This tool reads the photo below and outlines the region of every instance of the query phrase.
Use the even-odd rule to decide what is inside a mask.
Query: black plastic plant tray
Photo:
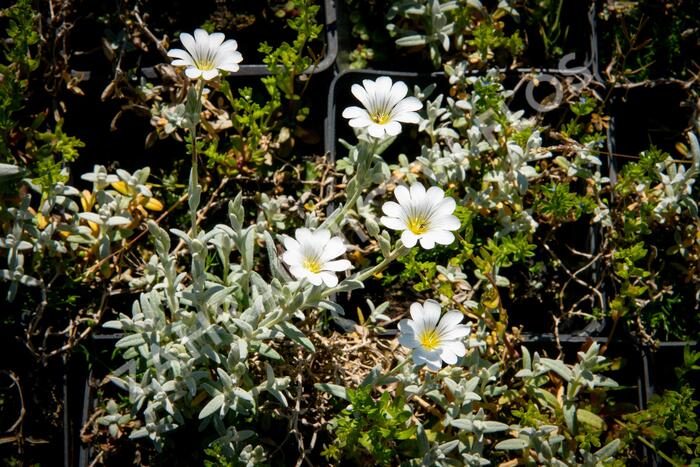
[[[336,0],[323,0],[321,12],[323,19],[325,39],[325,47],[323,59],[318,63],[310,68],[306,73],[313,74],[324,72],[332,67],[335,63],[338,52],[338,43],[336,23]],[[240,65],[239,71],[232,75],[251,76],[265,76],[271,74],[266,64],[245,64],[245,62]]]
[[[609,152],[612,156],[610,160],[610,175],[612,183],[616,182],[618,172],[627,162],[637,160],[640,152],[645,151],[653,146],[666,152],[676,159],[684,160],[687,158],[676,149],[678,143],[686,143],[685,132],[692,128],[696,105],[690,89],[677,81],[666,80],[648,81],[642,85],[618,86],[612,89],[607,111],[610,117]]]
[[[94,393],[97,382],[96,378],[98,374],[103,377],[111,372],[110,362],[106,362],[98,356],[97,360],[92,362],[91,368],[84,376],[80,390],[82,395],[81,402],[77,415],[81,425],[72,439],[74,446],[73,450],[75,454],[76,458],[74,465],[81,467],[87,467],[91,465],[93,450],[91,445],[83,443],[79,436],[80,431],[88,421],[96,406],[97,401]],[[120,332],[114,333],[97,333],[92,335],[90,345],[93,354],[106,353],[114,353],[115,345],[125,334]]]
[[[394,81],[399,80],[404,81],[409,89],[409,95],[412,95],[413,85],[418,85],[423,88],[439,80],[444,81],[444,74],[440,72],[429,74],[406,72],[397,72],[381,70],[348,70],[336,75],[330,86],[324,137],[324,145],[326,153],[329,154],[331,163],[335,162],[338,145],[338,139],[342,138],[352,144],[356,141],[355,134],[341,115],[344,108],[353,105],[357,106],[361,105],[351,93],[351,85],[356,84],[362,84],[362,79],[369,79],[374,80],[382,76],[390,76]],[[415,132],[414,125],[404,124],[402,133],[393,145],[401,144],[401,140],[410,139],[409,134]]]
[[[566,59],[565,68],[586,68],[597,73],[598,65],[598,51],[596,27],[596,3],[579,0],[566,2],[562,12],[564,16],[568,16],[570,20],[565,26],[568,38],[564,44],[559,44],[562,50],[562,57],[548,58],[542,53],[524,54],[522,68],[555,70],[561,68],[562,58],[574,54]],[[363,19],[362,24],[369,22],[368,29],[373,30],[372,42],[368,44],[380,55],[370,62],[370,68],[408,72],[428,73],[435,70],[428,57],[427,47],[423,47],[420,52],[408,53],[407,49],[395,46],[394,40],[384,29],[387,22],[382,14]],[[339,63],[342,69],[347,67],[347,55],[354,50],[346,44],[354,44],[354,39],[351,34],[352,24],[349,11],[341,5],[338,12],[340,42]],[[538,25],[524,25],[524,18],[527,12],[521,11],[520,27],[510,18],[506,20],[506,28],[516,28],[521,31],[525,31],[531,40],[526,46],[526,51],[542,50],[544,46],[543,40],[537,31]],[[384,49],[391,50],[384,57]],[[441,46],[440,53],[445,53]],[[484,67],[483,71],[489,67]]]
[[[568,106],[562,105],[563,93],[568,85],[581,86],[583,82],[587,85],[595,81],[595,71],[587,68],[566,69],[546,68],[539,69],[527,68],[520,68],[512,70],[498,70],[505,78],[503,82],[505,87],[515,91],[509,103],[511,111],[523,110],[526,117],[541,113],[545,119],[545,125],[569,111]],[[338,138],[342,138],[352,143],[355,139],[354,133],[341,116],[343,109],[350,105],[360,105],[351,93],[351,84],[361,84],[363,79],[375,79],[381,76],[388,76],[394,80],[402,80],[409,86],[409,95],[416,84],[423,88],[433,83],[438,87],[429,98],[432,99],[440,93],[446,94],[448,85],[443,71],[425,73],[370,69],[344,70],[336,75],[330,86],[324,137],[325,153],[330,153],[331,161],[335,161]],[[477,77],[486,75],[484,71],[471,71],[468,75]],[[404,130],[411,132],[411,125],[403,125]],[[404,136],[403,131],[399,140]]]
[[[394,81],[399,80],[406,82],[410,94],[416,84],[423,89],[430,84],[437,84],[437,89],[428,99],[433,99],[440,93],[447,95],[447,81],[443,72],[419,73],[364,69],[366,70],[347,70],[337,75],[331,84],[326,119],[324,144],[331,163],[335,162],[338,154],[344,155],[347,151],[339,142],[340,138],[354,145],[357,140],[353,131],[342,116],[343,109],[351,105],[360,105],[351,92],[351,85],[361,84],[363,79],[375,79],[381,76],[390,76]],[[557,70],[543,70],[537,71],[521,69],[505,73],[505,87],[514,88],[520,83],[519,88],[511,100],[510,107],[513,111],[524,109],[526,117],[535,114],[539,111],[529,101],[529,97],[539,103],[543,96],[532,90],[522,80],[523,76],[541,81],[543,76],[551,80],[566,80],[569,74],[557,74]],[[417,132],[415,125],[403,125],[403,131],[389,149],[383,155],[388,163],[394,163],[401,152],[415,151]],[[568,321],[561,331],[568,333],[578,333],[582,335],[607,336],[610,324],[603,320],[594,321],[579,319]],[[594,254],[597,250],[600,236],[594,227],[586,225],[583,229],[572,228],[569,233],[577,249]],[[522,316],[523,323],[515,319],[514,324],[528,324],[531,331],[544,332],[551,330],[551,321],[547,313],[542,313],[543,319],[541,323],[534,319],[528,306],[521,306],[518,316]],[[568,105],[551,111],[558,114],[555,118],[561,118],[562,112],[568,111]],[[481,73],[473,72],[472,76],[481,76]],[[335,207],[330,205],[329,212]],[[552,92],[549,87],[545,92]],[[342,302],[345,296],[338,299]]]

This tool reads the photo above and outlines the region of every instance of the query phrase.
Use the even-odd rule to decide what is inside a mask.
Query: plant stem
[[[400,256],[404,255],[410,250],[402,244],[396,248],[386,257],[379,263],[373,267],[369,268],[350,277],[349,279],[357,280],[361,282],[374,275],[384,270],[392,262]],[[323,297],[327,297],[340,291],[340,286],[335,287],[324,290]]]
[[[196,187],[201,194],[201,186],[199,185],[198,174],[198,162],[197,145],[196,141],[197,137],[197,127],[202,106],[202,98],[204,86],[204,82],[200,80],[196,83],[197,91],[197,99],[195,105],[195,111],[190,121],[191,151],[192,160],[191,164],[190,181],[190,187]],[[196,238],[197,232],[197,218],[196,214],[197,210],[197,206],[190,203],[190,211],[192,236]],[[190,196],[194,195],[190,192]]]
[[[373,386],[378,386],[384,384],[384,380],[385,381],[396,374],[410,361],[412,357],[408,356],[403,360],[391,370],[385,374],[380,376],[375,382],[374,380]]]
[[[369,172],[373,156],[378,144],[377,140],[373,139],[371,144],[364,143],[360,145],[359,149],[357,169],[353,178],[348,182],[347,187],[354,180],[356,185],[353,192],[350,197],[340,210],[334,212],[323,224],[324,227],[330,229],[338,223],[356,203],[365,188],[367,188],[371,182],[371,178],[367,176]]]

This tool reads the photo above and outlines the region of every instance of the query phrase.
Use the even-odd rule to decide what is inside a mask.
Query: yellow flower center
[[[423,332],[418,338],[420,345],[424,348],[429,351],[433,351],[439,347],[441,343],[439,335],[435,329],[431,329]]]
[[[205,61],[197,61],[195,62],[196,66],[199,70],[206,71],[214,69],[214,62],[209,60]]]
[[[413,233],[417,235],[423,234],[429,230],[429,224],[428,219],[422,217],[417,218],[409,218],[407,225],[409,230]]]
[[[385,113],[379,112],[374,112],[371,117],[374,122],[381,125],[386,124],[390,119],[390,115]]]
[[[319,273],[321,270],[321,265],[317,260],[313,259],[308,259],[304,261],[303,266],[304,268],[313,273]]]

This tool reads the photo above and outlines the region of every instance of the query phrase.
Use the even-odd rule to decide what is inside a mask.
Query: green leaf
[[[346,388],[342,386],[329,383],[317,383],[313,385],[316,389],[321,391],[326,392],[334,396],[345,400],[349,400],[347,393]]]
[[[257,351],[262,355],[272,360],[279,361],[284,361],[280,354],[271,347],[265,343],[261,343]]]
[[[542,404],[546,405],[550,407],[556,411],[561,410],[561,406],[555,395],[548,391],[540,388],[537,388],[534,390],[535,394]]]
[[[223,394],[218,394],[206,404],[199,414],[198,418],[203,419],[207,417],[213,413],[221,408],[224,403],[225,398]]]
[[[599,461],[603,461],[611,457],[619,450],[621,443],[621,439],[615,439],[593,454]]]
[[[132,334],[124,337],[119,340],[115,345],[115,347],[120,348],[132,347],[141,345],[146,342],[141,334]]]
[[[312,352],[315,352],[315,348],[310,340],[297,328],[293,324],[286,322],[281,323],[277,324],[277,328],[287,336],[295,342],[303,346]]]
[[[517,438],[513,438],[515,439],[510,439],[499,442],[495,447],[495,449],[500,450],[520,450],[524,449],[528,447],[528,442],[525,440]]]
[[[565,381],[569,382],[574,379],[573,373],[570,368],[566,366],[564,362],[560,360],[555,360],[547,358],[543,358],[539,360],[543,366],[552,371],[553,371],[563,378]]]
[[[605,429],[605,423],[603,419],[597,415],[587,410],[583,409],[577,409],[576,414],[577,418],[579,422],[589,426],[594,429],[601,431]]]
[[[414,35],[407,36],[397,39],[395,42],[397,46],[402,47],[410,47],[424,45],[427,43],[426,37],[421,35],[416,34]]]

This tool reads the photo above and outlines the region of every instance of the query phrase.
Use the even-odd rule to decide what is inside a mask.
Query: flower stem
[[[371,183],[371,177],[367,176],[370,169],[373,156],[379,142],[373,139],[371,144],[361,144],[358,150],[358,165],[354,176],[347,184],[348,187],[353,182],[355,186],[350,197],[339,211],[335,211],[324,223],[325,228],[332,229],[341,219],[345,218],[347,213],[356,203],[362,193]]]
[[[397,374],[411,359],[410,355],[400,362],[393,368],[386,373],[387,374],[382,375],[373,382],[373,386],[379,386],[383,384],[387,380],[391,377]]]
[[[361,282],[385,269],[397,258],[407,253],[410,249],[401,244],[388,254],[381,262],[374,266],[356,274],[357,275],[350,276],[350,279],[356,280]],[[323,296],[327,297],[339,292],[340,290],[340,285],[335,287],[327,289],[323,292]]]
[[[198,162],[197,145],[196,141],[197,137],[197,127],[202,106],[202,98],[204,86],[204,82],[200,80],[196,83],[197,91],[197,99],[195,105],[195,110],[190,121],[191,151],[192,160],[191,164],[190,181],[190,187],[195,189],[201,193],[201,187],[198,178]],[[197,203],[189,203],[190,207],[191,229],[193,238],[197,236]],[[194,193],[190,193],[190,196],[194,196]],[[195,197],[199,199],[199,193]]]
[[[402,244],[388,254],[380,263],[373,267],[364,271],[358,275],[356,279],[360,281],[363,281],[372,276],[382,271],[388,267],[390,263],[399,257],[406,254],[410,250]]]

